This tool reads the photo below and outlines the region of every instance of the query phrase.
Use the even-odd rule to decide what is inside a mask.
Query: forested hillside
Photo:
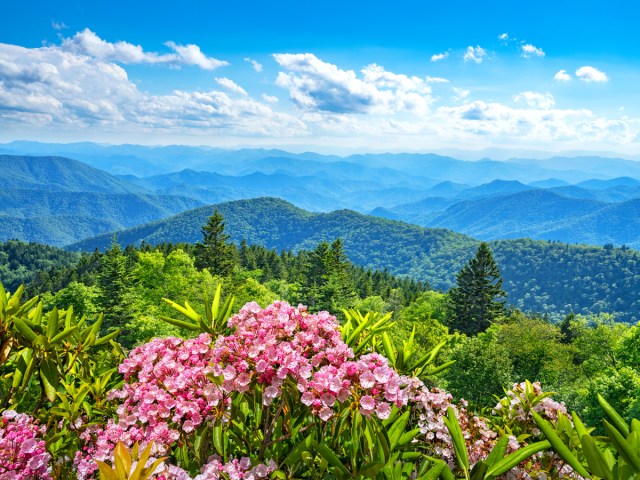
[[[472,255],[479,242],[472,238],[443,229],[430,229],[347,211],[327,213],[310,213],[281,200],[265,198],[224,203],[215,206],[224,216],[231,239],[238,243],[244,238],[250,243],[280,250],[295,250],[313,247],[323,240],[332,241],[339,237],[343,240],[346,254],[355,264],[413,278],[429,283],[433,288],[446,290],[453,285],[455,274]],[[528,311],[542,312],[558,317],[572,311],[583,313],[616,312],[620,320],[631,321],[640,318],[640,255],[633,249],[592,247],[531,240],[491,242],[503,274],[510,303]],[[200,228],[215,209],[211,206],[197,209],[160,221],[118,232],[118,241],[125,245],[138,245],[143,241],[152,244],[167,242],[196,242],[201,235]],[[108,234],[70,246],[71,250],[91,251],[96,248],[107,248],[113,237]]]
[[[198,200],[176,195],[158,195],[144,188],[114,177],[107,173],[71,159],[58,157],[21,157],[1,155],[0,162],[3,174],[0,180],[0,217],[4,223],[0,233],[0,241],[16,238],[61,246],[100,233],[120,229],[161,218],[201,205]]]

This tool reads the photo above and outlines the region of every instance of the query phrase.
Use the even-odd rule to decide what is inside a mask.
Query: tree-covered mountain
[[[201,205],[198,200],[176,195],[157,195],[142,187],[117,178],[107,173],[71,159],[58,157],[20,157],[1,155],[0,162],[3,174],[0,178],[0,217],[4,223],[0,233],[0,241],[14,238],[56,245],[62,245],[104,232],[120,229],[161,218]]]
[[[108,173],[73,159],[54,156],[26,156],[0,155],[0,168],[2,172],[0,179],[0,186],[3,190],[14,189],[24,189],[54,191],[81,192],[121,193],[151,193],[145,189],[114,177]]]
[[[427,281],[435,289],[447,289],[453,285],[455,275],[478,247],[479,240],[444,229],[431,229],[343,210],[329,213],[311,213],[278,199],[262,198],[230,202],[199,208],[165,219],[119,232],[118,241],[124,245],[141,243],[184,242],[193,243],[200,240],[202,227],[216,208],[223,215],[230,238],[237,243],[244,239],[251,243],[281,250],[313,249],[320,242],[342,238],[346,254],[355,264]],[[630,321],[640,317],[640,253],[627,248],[595,247],[528,240],[504,240],[490,243],[505,281],[504,286],[510,303],[526,310],[544,312],[558,316],[572,311],[582,313],[617,312],[620,319]],[[73,244],[69,249],[90,251],[96,248],[106,249],[112,240],[111,233]]]
[[[22,284],[26,284],[32,281],[38,271],[46,271],[53,268],[62,268],[76,265],[80,255],[59,248],[34,242],[28,243],[15,240],[5,242],[0,242],[0,282],[8,291],[14,291]]]

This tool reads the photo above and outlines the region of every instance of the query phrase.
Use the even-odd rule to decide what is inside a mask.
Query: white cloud
[[[7,139],[10,135],[49,138],[89,139],[98,137],[124,140],[136,135],[162,143],[175,138],[194,143],[216,143],[226,138],[229,144],[256,143],[350,145],[371,148],[423,149],[447,146],[472,147],[506,145],[561,148],[567,146],[583,148],[587,145],[610,146],[609,150],[636,150],[640,136],[640,119],[614,112],[615,120],[587,110],[558,109],[551,94],[542,92],[520,92],[511,105],[479,100],[471,101],[469,90],[449,85],[451,96],[442,94],[438,108],[433,107],[431,86],[440,81],[389,71],[376,63],[354,71],[323,61],[311,54],[282,54],[274,56],[280,67],[278,84],[287,90],[298,110],[270,95],[252,98],[232,78],[218,77],[216,87],[205,91],[178,90],[151,94],[141,90],[129,79],[126,62],[104,59],[105,54],[91,56],[84,52],[74,52],[61,45],[30,48],[0,44],[0,136]],[[134,48],[130,55],[150,55]],[[483,95],[483,90],[473,90],[474,97]]]
[[[449,52],[443,52],[441,53],[432,55],[430,59],[431,62],[435,62],[440,61],[445,59],[449,56]]]
[[[80,132],[146,132],[165,133],[187,132],[203,135],[222,131],[228,134],[256,136],[277,136],[306,135],[308,131],[304,122],[287,113],[276,112],[267,104],[244,95],[234,99],[222,91],[190,92],[177,90],[167,95],[152,95],[139,91],[121,66],[59,47],[24,48],[0,43],[0,128],[23,125],[33,129],[37,127],[57,132],[67,131]],[[228,79],[217,79],[223,87],[242,93],[236,83]]]
[[[425,79],[427,83],[432,84],[439,84],[450,83],[450,81],[449,80],[445,78],[439,77],[426,76]]]
[[[261,96],[264,101],[271,104],[275,104],[279,103],[279,101],[278,97],[270,95],[264,94],[261,95]]]
[[[498,37],[499,40],[506,42],[509,38],[509,34],[505,32],[505,33],[500,34]]]
[[[566,70],[559,70],[554,76],[554,80],[564,82],[572,80],[572,78],[570,74],[568,74]]]
[[[452,89],[454,93],[454,100],[458,101],[466,99],[469,95],[470,94],[470,90],[456,87],[453,87]]]
[[[474,47],[472,46],[468,46],[466,51],[463,57],[464,61],[467,62],[472,61],[478,64],[482,62],[484,57],[487,55],[486,51],[482,47],[478,46]]]
[[[114,62],[126,64],[138,64],[142,63],[153,64],[164,64],[176,67],[187,65],[197,66],[206,70],[213,70],[222,66],[228,65],[228,62],[205,56],[198,46],[193,44],[181,45],[169,41],[164,44],[171,49],[173,53],[160,54],[152,52],[145,52],[141,45],[136,45],[123,41],[113,43],[105,41],[89,29],[86,28],[72,37],[64,39],[60,48],[76,54],[89,56],[107,62]]]
[[[544,109],[548,109],[556,105],[555,99],[552,94],[548,92],[544,93],[530,91],[526,91],[514,96],[514,101],[519,103],[523,103],[527,105],[532,107]]]
[[[288,72],[279,72],[276,83],[289,91],[291,99],[297,106],[306,110],[337,113],[372,113],[381,114],[405,111],[422,114],[428,111],[431,100],[430,96],[431,88],[423,79],[390,72],[375,64],[369,65],[361,70],[362,78],[359,78],[353,70],[342,70],[335,65],[322,61],[311,53],[304,54],[274,54],[274,60]]]
[[[595,82],[600,83],[608,81],[608,76],[603,72],[594,67],[590,66],[582,66],[576,70],[575,75],[581,80],[585,82]]]
[[[60,21],[61,22],[52,19],[51,22],[51,27],[56,30],[60,31],[64,29],[68,28],[66,24],[65,23]]]
[[[263,65],[255,60],[251,59],[252,58],[245,57],[244,60],[245,61],[251,64],[254,70],[259,73],[262,72],[263,69]]]
[[[215,78],[216,82],[220,85],[232,92],[237,93],[244,96],[248,96],[248,93],[240,86],[232,80],[223,76],[222,78]]]
[[[545,52],[540,48],[536,47],[531,44],[525,44],[521,46],[521,56],[525,58],[536,57],[540,57],[545,56]]]

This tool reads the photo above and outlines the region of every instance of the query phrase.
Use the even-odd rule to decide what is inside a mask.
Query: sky
[[[608,1],[401,1],[214,1],[150,2],[145,0],[59,1],[0,0],[0,141],[31,140],[65,143],[83,141],[114,143],[213,145],[227,147],[250,146],[287,146],[320,151],[438,151],[444,149],[477,150],[486,149],[615,152],[640,158],[640,33],[640,2],[612,0]]]

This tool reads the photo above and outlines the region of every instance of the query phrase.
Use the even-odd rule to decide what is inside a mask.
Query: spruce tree
[[[202,242],[195,245],[195,266],[200,269],[207,268],[212,275],[225,276],[231,273],[236,263],[237,251],[235,245],[228,242],[230,236],[224,232],[225,224],[222,216],[216,209],[205,225],[201,229],[203,236]]]
[[[497,265],[487,244],[483,241],[479,247],[474,258],[469,261],[456,276],[457,286],[449,291],[449,296],[451,307],[451,316],[449,324],[451,328],[467,335],[474,335],[485,330],[500,316],[504,313],[505,293],[501,287],[503,282]]]
[[[131,277],[127,264],[127,258],[123,253],[114,236],[110,249],[105,252],[101,259],[101,266],[96,280],[99,291],[97,301],[100,311],[104,313],[103,330],[108,332],[120,328],[125,328],[134,315],[134,304],[132,292]]]

